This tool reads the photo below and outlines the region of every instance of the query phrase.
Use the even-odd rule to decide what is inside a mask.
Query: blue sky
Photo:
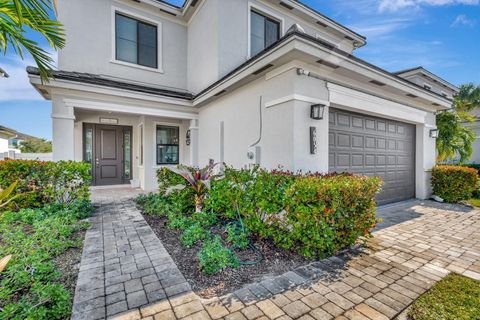
[[[309,0],[304,0],[305,3],[335,20],[366,36],[368,44],[356,51],[355,55],[390,71],[395,71],[421,65],[456,85],[469,82],[480,83],[480,0]],[[51,139],[50,101],[43,101],[37,92],[29,85],[24,68],[34,63],[28,58],[24,62],[10,52],[5,56],[0,56],[0,66],[8,71],[11,77],[7,79],[0,78],[0,124],[8,126],[29,134]],[[171,3],[181,5],[184,0],[172,0]]]

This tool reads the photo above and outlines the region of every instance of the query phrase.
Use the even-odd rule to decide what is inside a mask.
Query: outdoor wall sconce
[[[438,138],[439,134],[439,129],[431,129],[430,132],[430,137],[435,139]]]
[[[311,111],[310,115],[311,119],[318,120],[322,120],[324,116],[325,105],[319,104],[314,104],[316,105],[311,105]]]
[[[191,142],[191,130],[187,130],[186,135],[186,145],[189,146],[190,146]]]

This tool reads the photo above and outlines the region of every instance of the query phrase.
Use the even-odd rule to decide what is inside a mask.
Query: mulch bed
[[[283,274],[295,268],[309,263],[309,260],[296,253],[276,247],[271,241],[258,239],[253,239],[253,243],[258,250],[262,253],[264,258],[260,263],[252,265],[242,265],[237,268],[228,268],[214,275],[210,276],[206,275],[199,270],[199,266],[197,254],[202,245],[197,245],[190,248],[186,248],[182,246],[179,239],[182,231],[168,229],[165,225],[168,220],[164,217],[143,215],[145,219],[162,242],[168,252],[195,292],[200,296],[204,298],[209,298],[229,293],[244,286],[244,285],[262,280],[267,277]],[[255,261],[259,256],[250,250],[235,253],[243,261]]]

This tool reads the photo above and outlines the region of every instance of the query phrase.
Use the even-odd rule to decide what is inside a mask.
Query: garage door
[[[331,107],[329,118],[330,125],[329,134],[329,172],[350,172],[370,176],[380,176],[384,182],[383,189],[377,199],[379,205],[409,199],[415,197],[415,125],[374,117],[337,109]]]

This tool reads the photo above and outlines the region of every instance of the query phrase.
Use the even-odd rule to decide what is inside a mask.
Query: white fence
[[[6,158],[15,159],[30,160],[49,161],[53,161],[53,157],[52,153],[23,153],[7,152],[3,152],[5,153],[0,153],[0,160],[2,160]]]

